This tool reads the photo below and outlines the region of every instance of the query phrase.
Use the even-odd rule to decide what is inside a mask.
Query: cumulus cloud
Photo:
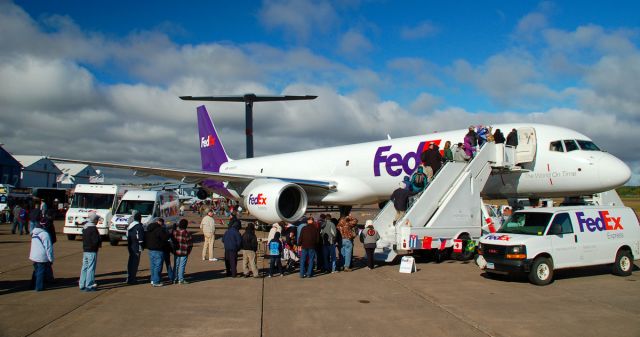
[[[432,23],[428,21],[423,21],[415,26],[409,27],[403,27],[400,33],[401,38],[408,40],[415,40],[427,38],[435,35],[439,32],[439,28]]]
[[[306,42],[313,33],[328,33],[338,21],[338,17],[332,5],[329,1],[319,0],[265,0],[259,12],[259,17],[261,21],[267,28],[274,29],[281,29],[288,35],[294,38],[299,42]]]
[[[354,30],[349,30],[340,38],[339,47],[340,53],[346,56],[354,58],[361,58],[365,55],[369,53],[373,48],[371,43],[366,36],[359,32]]]

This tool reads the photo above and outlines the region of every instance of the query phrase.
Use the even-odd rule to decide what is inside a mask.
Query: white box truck
[[[500,273],[527,273],[531,283],[538,285],[547,285],[553,280],[554,270],[588,266],[610,264],[614,274],[622,276],[631,275],[635,260],[640,258],[640,227],[637,216],[631,208],[618,206],[571,206],[567,207],[532,208],[515,212],[502,226],[497,232],[483,236],[480,241],[478,263],[480,268],[491,274]]]
[[[127,227],[133,210],[138,211],[142,217],[142,223],[145,226],[161,216],[167,225],[172,225],[179,221],[179,197],[176,192],[164,190],[159,191],[139,190],[130,190],[125,193],[120,201],[115,213],[111,220],[109,228],[109,240],[111,245],[117,245],[119,241],[127,239]]]
[[[63,233],[66,234],[69,240],[75,240],[76,236],[82,234],[83,225],[87,218],[89,212],[93,211],[100,216],[101,220],[98,222],[97,227],[99,234],[104,236],[108,235],[108,225],[113,215],[113,211],[117,205],[120,197],[126,192],[126,188],[116,185],[78,184],[75,188],[71,203],[65,217]]]

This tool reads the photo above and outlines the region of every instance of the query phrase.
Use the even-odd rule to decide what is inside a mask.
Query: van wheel
[[[550,258],[544,257],[537,257],[534,261],[531,267],[529,274],[529,281],[534,284],[540,286],[549,284],[553,278],[553,264]]]
[[[633,257],[631,253],[627,250],[618,250],[615,260],[612,267],[612,273],[619,276],[629,276],[632,274],[633,266]]]
[[[76,235],[74,234],[67,234],[67,239],[70,241],[75,241]]]
[[[113,246],[117,246],[119,242],[120,241],[111,239],[110,241],[110,245]]]

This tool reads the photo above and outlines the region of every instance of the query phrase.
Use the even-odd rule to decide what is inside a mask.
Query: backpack
[[[19,217],[22,221],[26,220],[27,214],[25,209],[21,209],[19,213]]]
[[[323,227],[322,232],[323,243],[328,244],[334,244],[335,242],[336,237],[336,233],[331,231],[330,227],[332,226],[328,225],[325,225],[325,227]]]
[[[280,254],[280,243],[276,241],[271,241],[269,244],[269,255],[272,256],[279,256]]]

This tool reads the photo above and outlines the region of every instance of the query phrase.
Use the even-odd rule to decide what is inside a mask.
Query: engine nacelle
[[[256,179],[249,184],[244,190],[242,194],[242,202],[244,207],[254,216],[258,219],[267,223],[273,223],[281,221],[293,222],[299,219],[305,214],[307,206],[307,196],[305,191],[298,185],[274,179]]]

